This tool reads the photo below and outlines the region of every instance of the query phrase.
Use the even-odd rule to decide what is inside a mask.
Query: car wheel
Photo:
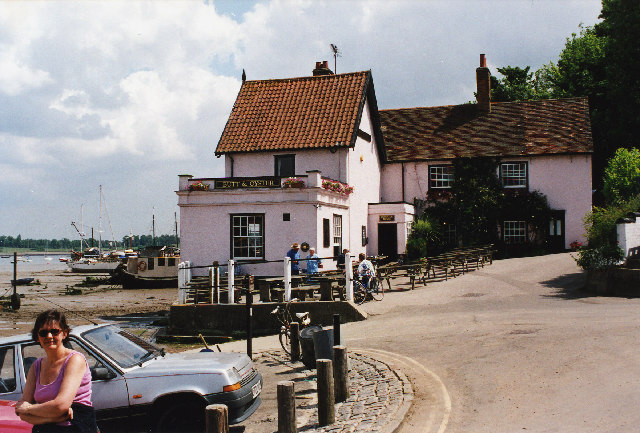
[[[205,409],[206,405],[204,401],[196,398],[186,398],[177,398],[164,402],[156,413],[157,422],[153,430],[154,433],[200,433],[204,432],[205,424]]]

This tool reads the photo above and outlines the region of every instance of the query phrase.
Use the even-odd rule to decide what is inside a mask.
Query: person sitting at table
[[[297,243],[293,243],[290,250],[285,255],[291,259],[291,275],[299,275],[299,259],[300,261],[299,244]]]
[[[363,285],[364,285],[368,288],[371,280],[375,275],[375,269],[373,265],[370,261],[366,259],[366,255],[363,253],[359,253],[359,260],[360,262],[357,270],[357,274],[360,278]]]
[[[307,274],[313,274],[318,272],[318,268],[320,268],[323,266],[321,260],[316,253],[314,247],[310,247],[307,259],[307,269],[306,267]]]

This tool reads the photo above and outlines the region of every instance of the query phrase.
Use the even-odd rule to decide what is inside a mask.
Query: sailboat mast
[[[99,188],[99,193],[100,191],[99,198],[99,241],[98,250],[101,254],[102,251],[101,246],[102,223],[102,185],[100,185]]]
[[[155,207],[153,207],[152,218],[152,240],[153,246],[156,246],[155,237]]]
[[[174,212],[174,216],[175,232],[175,236],[176,248],[179,248],[178,228],[177,217],[177,212]]]

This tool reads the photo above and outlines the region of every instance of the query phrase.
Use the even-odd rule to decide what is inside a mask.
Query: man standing
[[[291,260],[291,271],[292,275],[298,275],[299,273],[299,260],[300,258],[299,247],[298,243],[294,243],[291,245],[291,249],[287,252],[286,256],[290,258]]]
[[[313,274],[318,272],[318,268],[323,266],[321,260],[315,252],[315,247],[310,247],[309,252],[307,259],[307,274]]]

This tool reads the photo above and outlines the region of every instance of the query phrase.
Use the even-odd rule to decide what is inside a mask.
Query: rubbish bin
[[[312,335],[314,345],[315,357],[316,360],[321,359],[328,359],[333,360],[333,341],[334,339],[333,328],[326,328],[319,330]]]
[[[322,326],[318,325],[311,325],[301,330],[299,339],[301,348],[301,355],[302,361],[305,366],[310,369],[314,369],[316,366],[316,359],[314,347],[314,343],[313,334],[319,331],[322,331]]]

